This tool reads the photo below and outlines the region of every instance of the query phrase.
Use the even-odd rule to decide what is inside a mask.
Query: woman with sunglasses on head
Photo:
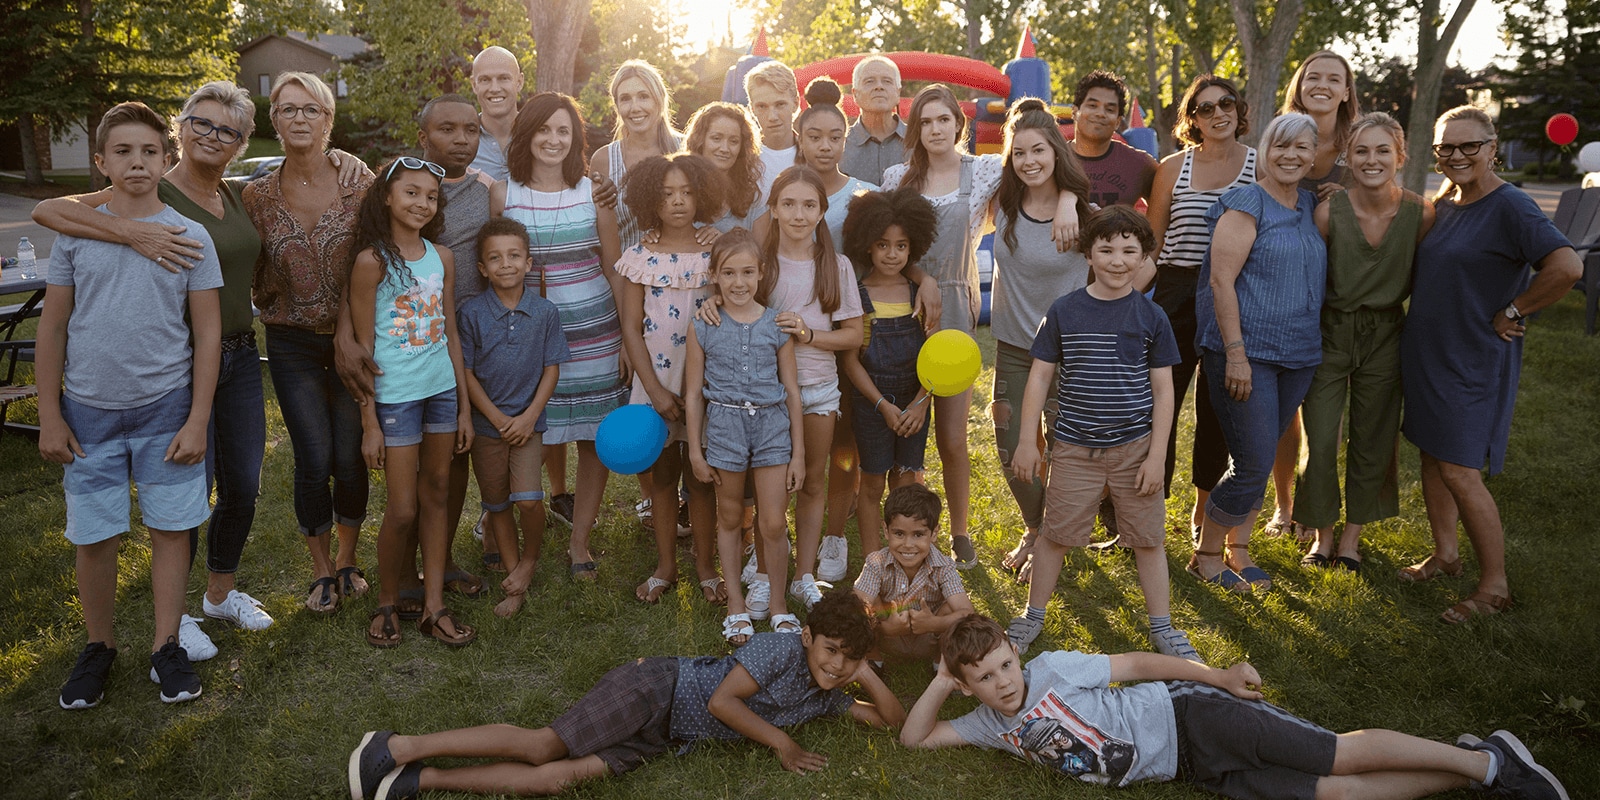
[[[1199,531],[1207,498],[1227,467],[1229,452],[1212,405],[1195,340],[1197,325],[1195,299],[1200,266],[1213,237],[1205,213],[1226,191],[1255,183],[1257,151],[1237,139],[1249,131],[1248,107],[1234,83],[1224,78],[1208,74],[1197,76],[1183,96],[1173,136],[1188,147],[1163,159],[1155,179],[1147,215],[1156,236],[1158,278],[1153,299],[1168,313],[1183,361],[1174,368],[1175,408],[1181,408],[1191,380],[1197,373],[1195,399],[1196,425],[1192,445],[1191,480],[1197,495],[1191,514],[1191,535]],[[1165,475],[1169,494],[1175,474],[1177,413],[1174,417],[1172,434],[1168,440]]]
[[[1525,318],[1562,298],[1582,275],[1582,263],[1570,244],[1527,194],[1496,175],[1497,136],[1492,120],[1480,109],[1465,105],[1445,112],[1435,124],[1433,150],[1445,181],[1436,197],[1436,222],[1419,246],[1408,318],[1401,336],[1401,371],[1404,394],[1403,434],[1421,450],[1422,487],[1433,538],[1433,551],[1424,561],[1399,571],[1402,580],[1419,581],[1462,574],[1456,525],[1461,522],[1477,555],[1480,573],[1475,592],[1440,615],[1444,623],[1461,623],[1476,615],[1497,613],[1511,603],[1505,568],[1505,535],[1497,506],[1483,479],[1484,467],[1492,477],[1503,469],[1521,363]]]
[[[244,207],[241,180],[225,180],[226,169],[245,149],[254,128],[254,109],[247,91],[227,81],[206,83],[186,100],[176,120],[179,161],[168,170],[157,189],[160,199],[207,232],[216,247],[225,282],[220,294],[223,329],[223,353],[208,437],[207,472],[216,489],[216,503],[206,531],[207,588],[201,606],[206,615],[252,630],[264,629],[274,622],[254,598],[236,588],[235,577],[255,514],[266,435],[260,360],[252,328],[251,283],[262,240]],[[36,222],[60,233],[126,244],[169,270],[188,268],[199,261],[199,245],[184,229],[117,217],[95,210],[109,199],[109,191],[42,201],[32,213]],[[194,617],[184,616],[179,639],[194,661],[216,653]],[[358,159],[334,149],[322,158],[339,168],[340,180],[347,183],[371,174]],[[193,549],[198,547],[198,530],[191,532]]]

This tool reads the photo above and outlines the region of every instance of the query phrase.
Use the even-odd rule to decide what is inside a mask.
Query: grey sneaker
[[[752,620],[759,621],[768,619],[770,611],[770,605],[771,589],[770,582],[765,576],[757,574],[749,585],[745,598],[746,609]]]
[[[1475,749],[1494,749],[1500,757],[1500,765],[1495,779],[1488,787],[1492,795],[1527,800],[1570,800],[1568,794],[1562,785],[1549,770],[1537,763],[1528,749],[1516,736],[1507,731],[1497,730]]]
[[[1199,663],[1205,663],[1194,649],[1185,631],[1173,627],[1160,634],[1152,632],[1150,636],[1150,640],[1155,650],[1162,654],[1185,659]]]
[[[961,570],[969,570],[977,564],[977,556],[970,536],[952,536],[952,549],[957,568]]]
[[[792,581],[788,587],[790,596],[801,602],[808,612],[818,602],[822,599],[822,587],[827,585],[816,580],[808,573]]]
[[[1043,623],[1023,616],[1012,619],[1007,627],[1007,636],[1018,648],[1019,653],[1025,654],[1033,641],[1037,639],[1042,630]]]
[[[215,605],[203,596],[203,612],[207,617],[229,621],[246,630],[263,630],[273,625],[273,618],[263,610],[261,603],[249,595],[237,590],[231,590],[223,601]],[[191,660],[195,660],[194,655],[191,650]]]
[[[819,562],[816,576],[819,580],[831,582],[841,581],[846,577],[848,569],[848,543],[843,536],[823,536],[819,552]]]
[[[740,579],[742,583],[748,586],[754,583],[759,569],[755,548],[754,544],[746,546],[746,552],[748,555],[748,559],[741,571]]]

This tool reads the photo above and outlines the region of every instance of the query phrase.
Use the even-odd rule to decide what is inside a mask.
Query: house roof
[[[321,34],[310,36],[303,32],[291,31],[282,36],[270,35],[259,37],[237,49],[242,54],[267,41],[274,39],[281,39],[338,60],[347,60],[367,50],[370,44],[358,37],[333,34]]]

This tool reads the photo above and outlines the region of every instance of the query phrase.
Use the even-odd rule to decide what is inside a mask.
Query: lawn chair
[[[38,426],[10,422],[7,417],[10,405],[20,400],[37,397],[38,393],[36,385],[16,383],[18,361],[33,361],[35,340],[0,341],[0,373],[4,374],[0,381],[0,436],[7,430],[24,433],[37,440]]]

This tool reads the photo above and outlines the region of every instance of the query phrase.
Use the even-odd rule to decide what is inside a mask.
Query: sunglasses
[[[195,135],[201,138],[212,136],[220,143],[226,145],[233,144],[240,140],[245,135],[240,131],[231,127],[216,124],[209,119],[193,116],[184,117],[182,121],[188,123]]]
[[[1495,141],[1494,137],[1485,140],[1464,142],[1459,144],[1453,144],[1443,143],[1435,144],[1430,148],[1437,158],[1448,158],[1452,156],[1458,151],[1463,155],[1469,157],[1477,155],[1486,144]]]
[[[446,175],[445,169],[441,166],[432,162],[408,156],[402,156],[394,160],[385,174],[384,180],[388,181],[397,167],[402,166],[409,170],[421,170],[425,169],[433,174],[438,178],[443,179]]]
[[[1226,95],[1214,102],[1210,101],[1202,102],[1196,105],[1193,111],[1194,115],[1201,118],[1211,118],[1218,109],[1224,112],[1232,112],[1237,104],[1237,99],[1231,95]]]

